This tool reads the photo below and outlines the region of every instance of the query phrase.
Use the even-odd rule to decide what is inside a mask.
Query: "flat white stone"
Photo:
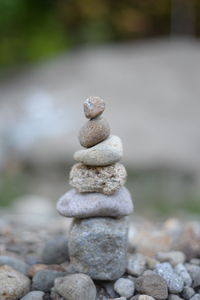
[[[96,145],[88,149],[76,151],[74,155],[74,158],[76,161],[84,163],[85,165],[94,166],[106,166],[114,163],[120,160],[123,154],[123,149],[121,140],[118,136],[112,135],[110,137]]]
[[[72,189],[65,194],[61,197],[57,204],[57,211],[62,215],[66,217],[70,217],[83,218],[98,216],[107,217],[105,216],[112,217],[120,217],[124,216],[129,215],[133,212],[133,203],[129,191],[125,187],[121,187],[118,191],[111,195],[106,195],[99,193],[79,193],[74,189]]]

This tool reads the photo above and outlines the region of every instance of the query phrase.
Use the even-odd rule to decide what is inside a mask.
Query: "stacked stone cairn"
[[[102,117],[105,107],[105,103],[100,97],[90,97],[84,103],[84,111],[85,115],[89,120],[81,129],[79,135],[79,139],[81,146],[87,148],[74,153],[74,158],[77,162],[72,168],[70,175],[70,184],[73,188],[61,197],[57,204],[57,209],[60,214],[66,217],[74,217],[69,236],[69,245],[70,265],[74,273],[84,273],[96,280],[114,280],[120,277],[124,274],[126,267],[127,244],[128,224],[128,217],[133,211],[133,206],[131,197],[128,191],[124,186],[127,174],[123,165],[119,163],[123,153],[122,143],[119,137],[114,135],[110,135],[110,128],[108,122]]]

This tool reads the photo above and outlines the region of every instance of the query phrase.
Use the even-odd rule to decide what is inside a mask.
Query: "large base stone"
[[[95,217],[97,218],[79,219],[75,219],[72,226],[69,238],[69,250],[71,266],[74,272],[83,273],[87,274],[92,278],[98,280],[114,280],[120,277],[124,274],[126,266],[127,243],[128,225],[128,218],[124,217],[119,219],[115,219],[108,217]]]

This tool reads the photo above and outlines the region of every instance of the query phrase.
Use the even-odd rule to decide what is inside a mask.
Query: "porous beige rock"
[[[85,100],[84,105],[84,111],[86,118],[87,118],[91,119],[96,117],[101,114],[102,114],[105,108],[105,104],[104,100],[99,97],[95,96],[92,96]]]
[[[75,188],[78,192],[82,193],[89,192],[97,192],[102,193],[108,195],[112,194],[125,184],[127,174],[125,168],[122,164],[118,163],[108,166],[101,167],[97,167],[87,166],[81,163],[76,163],[72,168],[70,174],[70,185]]]
[[[110,134],[110,127],[106,119],[98,117],[97,118],[90,120],[80,129],[79,136],[79,141],[82,146],[88,148],[93,146],[105,140]]]

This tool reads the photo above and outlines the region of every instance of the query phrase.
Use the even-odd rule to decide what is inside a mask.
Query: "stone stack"
[[[66,217],[74,217],[69,238],[69,251],[71,267],[72,271],[87,274],[92,278],[98,280],[113,280],[118,278],[124,274],[126,266],[127,243],[128,223],[127,216],[133,212],[133,206],[131,197],[128,191],[124,186],[127,174],[123,165],[119,163],[123,153],[122,144],[120,138],[114,135],[110,135],[110,128],[108,123],[102,116],[105,106],[104,101],[98,97],[90,97],[84,103],[84,109],[85,115],[89,120],[81,129],[79,135],[80,144],[87,149],[76,151],[73,158],[78,162],[72,168],[70,175],[70,184],[73,188],[60,198],[57,204],[57,209],[60,214]]]

